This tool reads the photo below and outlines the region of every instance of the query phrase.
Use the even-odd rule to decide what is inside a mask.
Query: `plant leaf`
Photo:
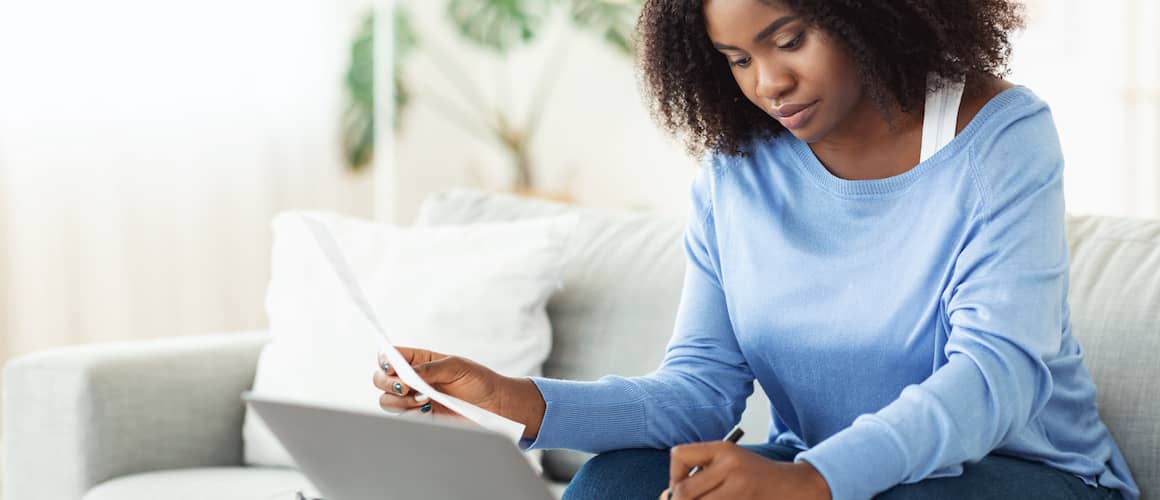
[[[502,53],[516,46],[528,43],[535,38],[556,1],[550,0],[449,0],[447,9],[448,15],[462,36],[478,44]]]
[[[369,12],[364,19],[350,47],[350,63],[344,81],[349,104],[342,116],[342,142],[347,165],[355,171],[368,165],[373,158],[376,123],[374,117],[375,108],[374,31],[375,16]],[[400,126],[403,112],[409,103],[409,92],[401,76],[403,62],[418,44],[419,40],[411,25],[408,13],[401,6],[397,6],[393,17],[394,27],[393,59],[395,113],[393,117],[393,128],[397,130]]]
[[[632,53],[632,35],[637,17],[642,6],[642,0],[572,0],[571,17],[574,23],[582,29],[593,32],[601,36],[604,40],[624,53]]]

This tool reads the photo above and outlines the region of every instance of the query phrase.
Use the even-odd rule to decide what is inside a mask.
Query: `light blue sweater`
[[[609,376],[591,383],[534,378],[548,405],[534,448],[570,448],[594,452],[633,447],[665,448],[688,442],[718,440],[737,422],[756,378],[768,394],[774,415],[770,439],[804,449],[797,459],[808,461],[824,475],[836,500],[868,498],[897,484],[962,473],[962,465],[996,451],[1042,462],[1138,498],[1138,492],[1118,448],[1096,412],[1094,384],[1083,365],[1082,349],[1070,331],[1061,149],[1048,107],[1027,88],[1015,87],[993,98],[945,148],[904,174],[880,180],[847,181],[830,174],[805,143],[787,134],[755,144],[749,157],[712,157],[693,184],[693,215],[685,237],[688,265],[675,330],[662,364],[654,374],[632,378]]]

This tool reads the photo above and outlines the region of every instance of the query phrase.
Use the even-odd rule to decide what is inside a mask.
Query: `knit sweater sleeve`
[[[681,443],[720,439],[739,418],[748,396],[752,393],[754,376],[740,351],[731,323],[723,289],[717,250],[711,190],[717,170],[711,163],[702,168],[692,187],[692,213],[684,238],[687,266],[674,332],[660,366],[654,373],[639,377],[606,376],[597,381],[583,382],[533,378],[548,405],[537,438],[523,446],[531,448],[567,448],[595,452],[634,447],[667,448]]]

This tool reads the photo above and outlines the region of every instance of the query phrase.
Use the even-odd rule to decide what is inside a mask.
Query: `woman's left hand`
[[[806,462],[788,463],[771,460],[729,442],[706,442],[677,446],[671,452],[669,489],[661,493],[660,500],[724,499],[737,500],[768,498],[795,500],[830,500],[830,490],[823,477],[813,466]],[[702,469],[692,477],[687,477],[690,470],[699,464]]]

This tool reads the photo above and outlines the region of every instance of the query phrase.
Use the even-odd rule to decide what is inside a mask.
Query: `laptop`
[[[242,397],[265,422],[293,459],[300,470],[326,500],[396,500],[465,498],[519,500],[555,500],[545,482],[534,472],[524,456],[510,440],[498,434],[452,420],[389,415],[385,413],[333,408],[259,396],[246,392]]]

